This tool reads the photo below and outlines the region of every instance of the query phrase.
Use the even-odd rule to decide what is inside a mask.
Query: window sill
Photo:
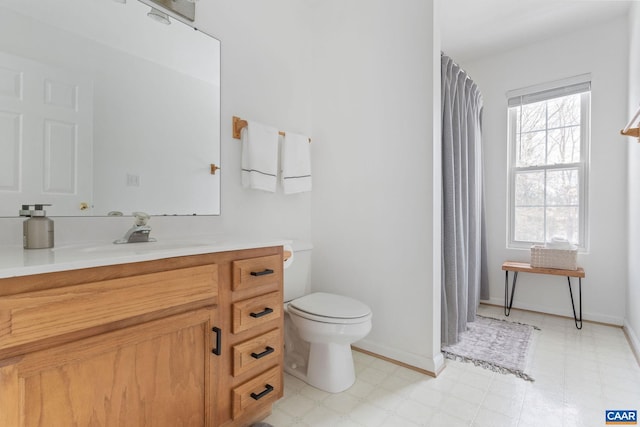
[[[530,250],[532,245],[544,245],[541,243],[511,243],[506,245],[506,249],[511,250],[531,251]],[[589,252],[588,248],[579,246],[577,247],[578,253],[579,255],[584,254],[588,254]]]

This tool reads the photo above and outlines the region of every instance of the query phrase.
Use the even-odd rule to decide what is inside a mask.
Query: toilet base
[[[300,360],[300,355],[292,354],[285,356],[284,370],[289,374],[299,379],[312,386],[324,391],[332,393],[338,393],[346,390],[352,386],[355,382],[355,371],[352,353],[349,345],[325,344],[310,344],[310,350],[306,353],[308,358],[305,366],[305,361]],[[329,350],[329,346],[335,347]]]
[[[338,393],[346,390],[352,386],[355,382],[355,371],[351,347],[347,344],[323,343],[311,343],[310,348],[306,382],[311,385],[322,390],[332,393]]]
[[[366,336],[371,329],[371,315],[366,316],[361,322],[344,324],[338,323],[328,323],[311,320],[293,313],[285,307],[285,343],[284,366],[285,371],[312,386],[324,391],[332,393],[338,393],[346,390],[354,384],[356,379],[351,344]]]

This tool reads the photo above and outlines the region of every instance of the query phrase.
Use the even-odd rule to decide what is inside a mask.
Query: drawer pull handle
[[[252,312],[251,311],[250,316],[254,318],[259,318],[269,314],[273,313],[273,309],[268,307],[267,307],[261,312],[257,313]]]
[[[274,273],[274,270],[270,269],[266,269],[260,272],[251,272],[250,274],[253,276],[262,276],[272,274]]]
[[[265,390],[258,394],[254,393],[251,393],[250,395],[254,400],[258,400],[262,398],[274,390],[274,387],[269,384],[266,384],[265,386]]]
[[[213,350],[212,348],[212,353],[218,356],[222,355],[221,354],[221,329],[217,327],[213,327],[212,330],[216,335],[216,346]]]
[[[263,352],[259,353],[254,353],[256,352],[251,353],[251,356],[256,359],[259,359],[268,355],[274,352],[276,350],[268,345]]]

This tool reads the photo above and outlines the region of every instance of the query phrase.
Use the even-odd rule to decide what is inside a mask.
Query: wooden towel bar
[[[232,135],[234,139],[240,139],[241,137],[241,130],[249,125],[247,121],[236,116],[232,116]],[[283,131],[278,131],[279,135],[284,136],[287,134]],[[309,137],[309,142],[311,142],[311,140]]]

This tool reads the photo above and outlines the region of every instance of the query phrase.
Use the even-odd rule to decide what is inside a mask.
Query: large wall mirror
[[[167,25],[148,18],[150,6],[135,0],[122,1],[104,0],[0,0],[0,217],[17,216],[22,204],[51,204],[47,211],[50,216],[106,216],[143,211],[153,215],[218,215],[220,211],[220,173],[212,173],[211,164],[220,165],[220,41],[174,19]]]

